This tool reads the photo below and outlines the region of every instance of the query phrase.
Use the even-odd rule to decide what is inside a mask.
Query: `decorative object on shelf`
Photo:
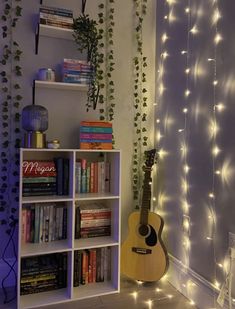
[[[137,210],[139,208],[140,198],[140,192],[142,187],[143,175],[142,171],[144,160],[144,152],[148,144],[148,134],[146,126],[147,120],[147,114],[148,110],[147,99],[146,92],[147,94],[146,84],[147,80],[145,71],[147,66],[147,58],[143,54],[143,28],[144,18],[147,12],[147,0],[133,0],[134,9],[133,18],[134,18],[133,25],[133,33],[135,33],[134,42],[133,42],[135,49],[135,54],[133,58],[133,105],[134,111],[133,113],[134,117],[133,121],[134,125],[133,157],[132,176],[132,185],[134,206]]]
[[[22,123],[23,129],[27,131],[24,136],[24,147],[27,148],[45,148],[46,146],[46,136],[44,132],[48,129],[48,112],[46,108],[40,105],[36,105],[32,104],[32,105],[25,106],[22,111]]]
[[[87,112],[92,106],[95,110],[97,105],[99,95],[100,85],[99,79],[100,79],[99,73],[100,62],[102,57],[98,49],[99,44],[100,36],[97,29],[97,22],[89,17],[89,15],[85,15],[84,10],[78,18],[74,19],[74,23],[73,27],[74,31],[73,35],[74,39],[78,46],[78,50],[81,52],[86,51],[87,53],[87,62],[91,65],[93,73],[91,80],[89,84],[88,97],[86,105],[87,107]]]
[[[48,141],[47,144],[47,148],[52,149],[59,149],[60,147],[60,141],[57,139],[53,139],[55,140]]]
[[[55,82],[55,71],[53,69],[49,68],[42,68],[38,70],[38,80],[45,81]]]
[[[0,174],[1,178],[0,199],[0,219],[1,231],[7,234],[3,239],[0,250],[1,254],[2,265],[6,272],[2,277],[1,286],[3,292],[2,303],[7,304],[16,298],[16,290],[12,289],[13,293],[8,294],[7,285],[11,282],[12,286],[17,285],[17,278],[15,268],[17,258],[16,254],[15,233],[18,222],[19,180],[19,161],[20,133],[20,104],[22,100],[21,89],[21,78],[22,74],[21,59],[22,51],[16,39],[18,39],[14,32],[17,24],[21,17],[22,11],[21,0],[6,0],[1,2],[1,16],[0,20],[1,36],[1,45],[0,62],[1,66],[0,70],[1,82],[0,94],[1,98],[1,163]],[[8,259],[10,251],[12,255],[11,259]]]

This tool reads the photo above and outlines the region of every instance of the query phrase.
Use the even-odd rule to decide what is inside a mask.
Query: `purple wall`
[[[223,263],[228,247],[228,240],[229,232],[235,233],[235,196],[234,192],[235,184],[235,106],[234,102],[235,86],[235,43],[234,39],[235,19],[235,4],[234,0],[220,1],[209,1],[202,0],[180,1],[170,4],[163,0],[159,0],[157,4],[157,70],[164,68],[163,77],[158,71],[157,86],[157,100],[156,119],[160,119],[155,128],[156,134],[161,133],[162,137],[157,146],[167,151],[168,155],[160,160],[159,171],[158,192],[166,196],[165,203],[158,205],[163,214],[167,230],[166,243],[169,252],[212,283],[216,280],[223,283],[223,273],[216,263]],[[186,232],[182,225],[183,216],[190,219],[190,233]],[[217,124],[218,129],[217,134],[210,133],[208,128],[212,122]],[[191,246],[187,248],[183,245],[184,237],[189,238]],[[222,35],[222,40],[215,45],[214,39],[218,33]],[[221,16],[217,21],[213,23],[213,15],[219,11]],[[216,145],[221,151],[216,155],[212,156],[212,150]],[[187,146],[187,152],[184,156],[181,150],[182,142]],[[215,212],[216,224],[207,216]],[[183,201],[187,201],[190,206],[188,212],[183,206]],[[188,188],[186,192],[182,187],[182,180],[187,182]],[[222,110],[215,106],[221,103],[226,107]],[[163,43],[162,36],[166,32],[168,39]],[[194,26],[199,30],[196,34],[190,31]],[[183,170],[186,163],[189,168],[188,174]],[[184,96],[186,89],[190,90],[189,97]],[[185,11],[191,2],[190,14]],[[163,83],[165,89],[161,95],[161,83]],[[189,75],[184,72],[186,68],[190,69]],[[186,114],[182,111],[185,107],[189,110]],[[164,58],[165,50],[170,55]],[[213,193],[215,198],[209,197],[209,193]],[[208,62],[208,57],[215,60]],[[182,54],[183,49],[188,52]],[[218,81],[217,86],[212,83]]]

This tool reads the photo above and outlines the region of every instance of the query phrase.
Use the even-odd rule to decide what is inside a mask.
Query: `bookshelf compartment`
[[[60,252],[64,250],[68,250],[72,248],[72,230],[71,226],[72,218],[72,203],[64,202],[57,203],[53,202],[43,203],[23,204],[21,212],[21,237],[20,241],[21,247],[21,256],[32,256],[36,254],[43,254],[56,252]]]
[[[66,288],[69,292],[68,287],[68,273],[70,269],[68,261],[69,261],[69,252],[62,252],[58,253],[47,254],[30,257],[25,257],[21,258],[20,265],[20,277],[19,296],[25,296],[39,294],[50,291],[52,292],[57,291],[61,289],[65,290]],[[70,259],[71,262],[71,256]]]
[[[73,297],[78,299],[91,296],[97,296],[103,294],[108,294],[114,292],[118,292],[120,287],[119,284],[118,274],[119,268],[118,270],[119,251],[118,246],[106,246],[108,247],[95,248],[88,250],[74,250],[74,264],[73,281],[74,285],[73,292]]]

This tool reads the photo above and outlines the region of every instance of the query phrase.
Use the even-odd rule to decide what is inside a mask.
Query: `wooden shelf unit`
[[[26,149],[22,148],[20,151],[20,164],[21,168],[20,175],[19,221],[18,282],[18,291],[17,308],[31,308],[53,304],[72,301],[102,295],[116,293],[120,292],[120,221],[121,215],[120,192],[120,177],[121,155],[120,150],[90,150],[68,149]],[[70,196],[44,196],[22,197],[22,191],[23,183],[22,164],[24,160],[50,160],[59,156],[69,159],[70,173],[69,178],[70,192]],[[49,202],[57,203],[62,202],[66,204],[68,210],[67,223],[67,239],[40,243],[21,243],[21,232],[22,209],[28,205],[36,203],[42,206]],[[67,253],[67,287],[64,289],[25,295],[20,295],[21,269],[21,262],[23,258],[27,258],[62,252]],[[111,253],[111,280],[103,282],[90,283],[76,287],[73,286],[74,254],[75,250],[110,247]],[[97,201],[101,202],[110,207],[111,211],[111,236],[101,237],[96,237],[85,239],[75,239],[75,203],[80,202],[84,204]],[[87,193],[75,194],[75,166],[76,160],[84,158],[91,161],[100,160],[100,154],[102,154],[102,160],[106,161],[110,163],[110,193],[106,194],[97,194]]]

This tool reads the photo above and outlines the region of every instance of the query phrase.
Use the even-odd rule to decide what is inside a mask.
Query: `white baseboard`
[[[2,281],[8,274],[10,269],[8,265],[1,259],[0,260],[0,288],[2,288]],[[4,286],[6,287],[10,287],[14,286],[15,282],[15,278],[13,272],[11,272],[11,273],[5,281],[4,279]],[[15,260],[14,258],[8,258],[7,261],[10,265],[14,265],[13,264]],[[17,272],[16,262],[14,269]]]
[[[186,297],[190,300],[194,301],[196,306],[201,309],[210,309],[221,308],[225,309],[228,308],[228,301],[226,300],[223,307],[222,307],[217,303],[217,299],[219,291],[208,281],[204,278],[195,272],[191,269],[184,267],[180,261],[176,258],[170,255],[170,266],[167,278],[170,283],[179,291]]]

